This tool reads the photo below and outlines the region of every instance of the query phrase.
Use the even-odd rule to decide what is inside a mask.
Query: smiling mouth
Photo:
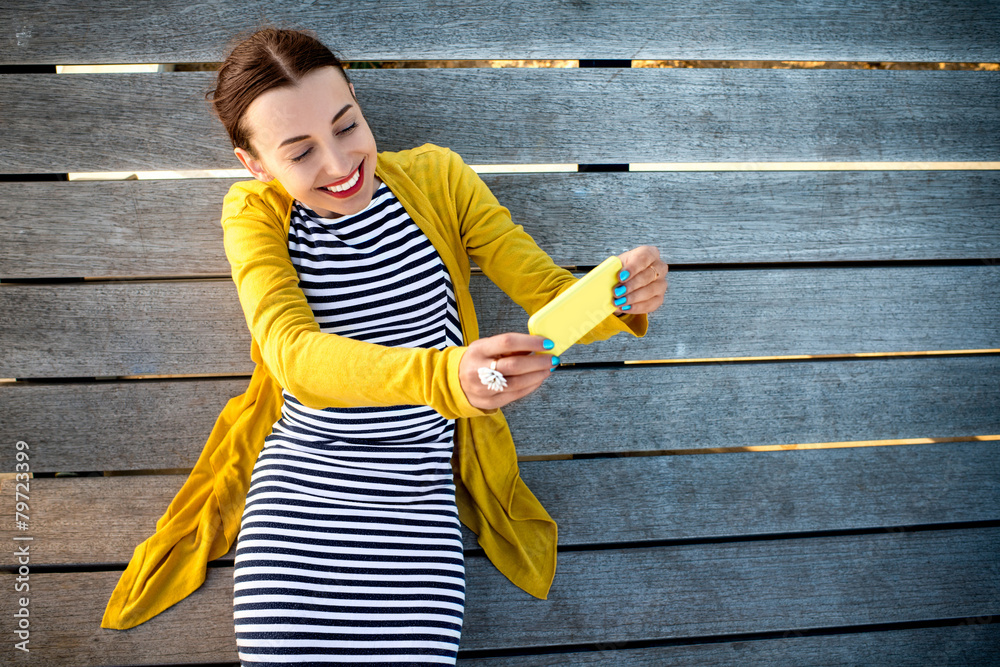
[[[361,182],[363,172],[364,160],[352,175],[345,180],[335,185],[321,186],[318,189],[332,195],[341,197],[348,196],[354,193],[353,190],[358,187]]]

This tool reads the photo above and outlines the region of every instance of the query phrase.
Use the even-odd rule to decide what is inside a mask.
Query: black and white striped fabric
[[[234,622],[241,665],[377,664],[382,665],[455,664],[464,611],[464,562],[451,465],[454,423],[427,406],[368,407],[316,410],[304,406],[286,391],[283,409],[255,464],[239,533],[234,568]],[[326,220],[296,201],[292,214],[287,245],[302,287],[322,331],[389,346],[442,348],[463,343],[451,280],[436,250],[383,183],[364,212]]]

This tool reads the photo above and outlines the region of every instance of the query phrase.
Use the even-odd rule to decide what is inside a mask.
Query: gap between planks
[[[674,449],[628,452],[617,452],[613,454],[585,454],[517,456],[518,463],[531,462],[569,460],[582,460],[596,458],[624,458],[658,456],[673,456],[715,454],[813,450],[867,447],[881,447],[947,443],[1000,441],[1000,434],[947,437],[928,437],[918,438],[802,443],[687,449]],[[103,476],[172,475],[190,475],[192,469],[182,468],[166,469],[103,471]],[[1,472],[0,480],[13,479],[19,473]],[[72,479],[76,475],[62,475],[58,478]],[[36,476],[32,473],[28,473],[29,479]]]
[[[987,348],[983,349],[882,352],[867,352],[809,355],[758,356],[734,357],[643,360],[630,360],[606,362],[586,362],[568,363],[560,365],[560,370],[585,370],[618,369],[628,366],[664,366],[688,364],[759,362],[777,362],[823,360],[840,360],[864,358],[871,359],[919,357],[993,355],[1000,353],[1000,349]],[[159,374],[104,376],[97,376],[90,378],[73,378],[73,380],[114,381],[179,380],[213,379],[251,377],[250,373],[205,373],[201,374]],[[0,384],[24,384],[37,381],[30,378],[0,378]],[[44,383],[59,383],[61,378],[45,378]]]
[[[1000,170],[1000,161],[912,161],[878,162],[845,162],[787,161],[783,162],[686,162],[630,163],[628,172],[675,172],[782,171],[915,171]],[[69,172],[68,181],[121,180],[150,180],[251,178],[244,169],[211,169],[207,170],[112,172]],[[579,165],[572,163],[552,163],[548,164],[500,164],[468,165],[478,174],[526,173],[554,173],[577,172]]]

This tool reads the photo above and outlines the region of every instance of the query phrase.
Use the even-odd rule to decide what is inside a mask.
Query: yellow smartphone
[[[617,308],[614,304],[613,290],[619,281],[618,277],[622,267],[621,260],[615,255],[605,260],[568,289],[530,317],[528,321],[529,334],[544,336],[556,343],[554,348],[544,353],[559,356],[609,315],[613,314]]]

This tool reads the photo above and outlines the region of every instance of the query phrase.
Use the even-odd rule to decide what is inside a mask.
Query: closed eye
[[[290,161],[294,163],[301,161],[311,153],[313,149],[310,147],[300,154],[290,158]],[[357,122],[352,122],[351,124],[338,132],[336,133],[339,135],[350,133],[357,127]]]

